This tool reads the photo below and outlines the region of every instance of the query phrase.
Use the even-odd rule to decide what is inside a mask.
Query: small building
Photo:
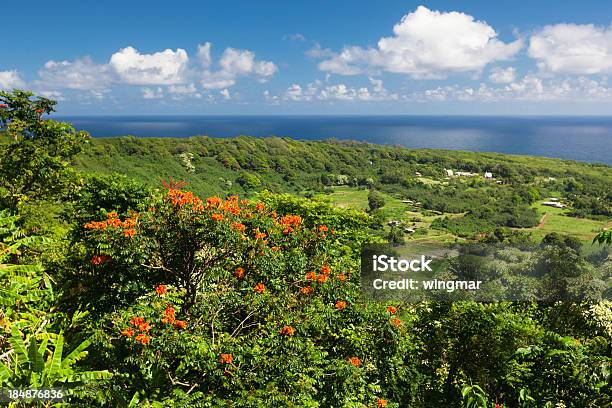
[[[487,179],[493,179],[493,174],[490,172],[485,172],[484,174],[484,178]]]
[[[415,172],[415,176],[418,177],[422,177],[422,174],[419,172]]]
[[[557,208],[564,208],[567,206],[557,201],[546,201],[541,203],[543,204],[541,205]]]
[[[400,221],[398,220],[390,220],[388,223],[388,225],[394,227],[392,226],[396,226],[400,224]]]
[[[405,228],[404,231],[406,233],[411,234],[415,232],[415,229],[413,228]]]
[[[453,170],[445,169],[446,174],[448,177],[452,177],[454,174]]]

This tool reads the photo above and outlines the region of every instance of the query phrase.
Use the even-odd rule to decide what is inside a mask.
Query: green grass
[[[603,228],[608,227],[612,227],[612,219],[605,222],[582,218],[571,217],[566,215],[567,210],[553,207],[543,206],[540,202],[532,205],[542,217],[547,213],[543,226],[529,229],[532,233],[534,237],[540,239],[549,233],[555,232],[570,235],[585,241],[591,241],[598,232]]]

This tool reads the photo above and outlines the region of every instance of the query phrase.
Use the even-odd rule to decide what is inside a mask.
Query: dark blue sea
[[[240,135],[248,135],[262,137],[273,135],[305,140],[323,140],[332,138],[365,141],[380,144],[389,144],[417,148],[435,148],[541,156],[612,164],[612,117],[555,117],[433,116],[77,116],[57,118],[73,122],[76,128],[86,130],[96,137],[110,137],[128,135],[144,137],[187,137],[197,135],[207,135],[217,137],[230,137]]]

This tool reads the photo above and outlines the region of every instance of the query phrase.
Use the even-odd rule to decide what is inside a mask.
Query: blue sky
[[[612,3],[603,1],[560,2],[474,1],[302,1],[145,2],[124,0],[93,3],[80,1],[44,2],[9,2],[2,6],[3,21],[0,60],[0,88],[22,87],[60,100],[60,114],[535,114],[609,114],[612,103],[612,85],[607,77],[612,73]]]

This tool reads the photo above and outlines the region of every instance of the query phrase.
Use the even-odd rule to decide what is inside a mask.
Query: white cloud
[[[219,93],[222,95],[225,100],[227,100],[231,99],[231,97],[230,93],[228,89],[222,89]]]
[[[345,47],[342,51],[323,61],[319,65],[320,70],[346,75],[352,75],[380,71],[408,74],[416,78],[424,78],[443,77],[452,72],[478,71],[491,62],[510,59],[522,48],[522,40],[517,40],[508,44],[499,40],[494,29],[485,22],[475,21],[472,16],[458,12],[445,12],[433,11],[420,5],[415,11],[404,16],[393,28],[394,36],[381,38],[375,48],[364,48],[356,46]],[[316,55],[324,50],[311,49],[311,55]]]
[[[512,67],[508,67],[504,69],[499,67],[496,67],[491,70],[489,77],[489,80],[494,83],[509,83],[513,82],[516,78],[516,69]]]
[[[282,95],[282,99],[287,101],[308,102],[316,100],[323,101],[372,101],[393,100],[398,99],[398,94],[391,94],[384,88],[382,80],[370,77],[369,80],[373,88],[363,87],[352,87],[343,83],[326,85],[326,81],[316,80],[310,83],[305,88],[298,84],[293,84],[285,90]],[[268,100],[277,101],[276,97],[271,97],[269,93],[265,95]]]
[[[72,89],[83,90],[100,89],[109,86],[112,80],[112,74],[107,65],[94,63],[91,59],[86,57],[82,59],[78,59],[72,62],[68,61],[57,61],[51,60],[45,63],[43,67],[38,71],[39,79],[36,86],[47,89]]]
[[[22,80],[17,70],[11,70],[9,71],[0,71],[0,89],[10,90],[14,88],[21,88],[25,86],[25,81]]]
[[[197,89],[193,83],[191,83],[187,85],[172,85],[168,87],[168,93],[173,94],[181,94],[185,95],[189,94],[193,94],[197,92]]]
[[[268,81],[278,70],[277,65],[270,61],[257,60],[253,52],[246,50],[240,50],[232,48],[226,48],[223,53],[219,61],[220,70],[216,71],[205,70],[202,75],[201,85],[206,89],[221,89],[230,87],[234,85],[239,77],[253,76],[256,80],[263,83]],[[210,46],[207,51],[210,52]]]
[[[62,101],[66,100],[66,99],[62,93],[58,91],[41,91],[40,94],[45,97],[51,99],[58,101]]]
[[[142,96],[145,99],[159,99],[163,98],[164,95],[163,90],[160,86],[155,89],[151,88],[141,88]]]
[[[529,56],[537,60],[541,69],[546,71],[577,74],[595,74],[612,72],[612,27],[605,28],[595,26],[591,24],[580,25],[574,24],[559,24],[546,26],[531,37],[528,52]]]
[[[489,86],[484,83],[477,87],[463,87],[455,85],[433,88],[407,95],[405,99],[421,101],[498,101],[521,100],[536,101],[569,100],[573,101],[580,100],[586,101],[607,100],[612,100],[612,88],[608,88],[606,81],[597,81],[585,77],[551,78],[541,78],[534,75],[527,75],[519,79],[505,85],[493,87]]]
[[[197,50],[197,56],[200,63],[203,68],[207,68],[211,65],[212,61],[210,50],[211,50],[211,44],[210,42],[206,42],[206,43],[198,45]]]
[[[151,54],[142,54],[133,47],[129,46],[120,50],[112,55],[109,63],[110,67],[114,69],[123,83],[138,85],[164,85],[179,84],[185,81],[184,77],[189,59],[186,51],[180,48],[175,51],[169,49]]]

